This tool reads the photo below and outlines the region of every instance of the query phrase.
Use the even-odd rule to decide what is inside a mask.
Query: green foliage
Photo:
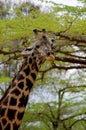
[[[58,13],[58,9],[60,7],[56,7],[57,9],[57,11],[55,8],[55,12],[51,13],[47,14],[49,13],[44,14],[35,9],[36,10],[32,10],[32,12],[27,16],[22,15],[22,13],[20,16],[19,10],[20,12],[20,8],[18,8],[19,12],[18,10],[19,17],[16,17],[12,19],[6,19],[0,20],[0,45],[7,44],[11,44],[13,43],[9,43],[16,39],[29,38],[29,40],[32,36],[32,31],[34,28],[43,29],[41,28],[46,28],[47,31],[53,31],[54,29],[55,33],[57,31],[64,30],[68,25],[68,21],[72,21],[74,20],[72,16],[69,15],[70,12],[74,12],[75,14],[76,10],[75,12],[76,9],[77,11],[77,14],[79,14],[79,12],[85,12],[86,10],[85,8],[79,9],[76,7],[75,6],[75,10],[74,8],[74,7],[65,6],[64,8],[63,6],[63,11],[67,11],[69,12],[64,15],[60,17],[56,17],[55,13]],[[76,35],[80,35],[84,32],[85,34],[86,32],[85,26],[86,22],[85,18],[84,20],[78,18],[74,23],[73,26],[72,26],[70,31],[67,32],[75,35],[77,31],[78,32],[80,33]],[[62,7],[61,10],[62,12]],[[75,16],[76,18],[76,13]],[[29,6],[28,8],[30,8]],[[11,39],[12,41],[10,41]],[[74,14],[73,15],[74,17]]]
[[[0,1],[0,19],[1,19],[5,18],[6,15],[9,10],[9,8],[4,6],[4,3]]]
[[[85,5],[86,1],[86,0],[77,0],[83,2]]]
[[[4,76],[0,77],[0,85],[2,83],[11,81],[11,78],[7,77],[2,77]]]
[[[53,124],[56,120],[58,130],[62,129],[65,130],[63,123],[64,122],[66,126],[66,128],[73,126],[72,127],[73,129],[77,129],[78,130],[80,126],[80,129],[82,130],[83,130],[83,129],[86,125],[84,120],[83,118],[80,122],[79,115],[85,114],[84,113],[86,112],[84,107],[81,107],[79,102],[73,102],[71,103],[72,100],[70,98],[69,102],[68,100],[63,101],[61,105],[61,107],[59,110],[58,106],[59,102],[42,103],[30,104],[30,107],[27,109],[23,119],[22,125],[20,129],[21,130],[22,130],[24,126],[25,130],[30,129],[41,129],[45,130],[46,127],[46,130],[54,130],[54,128]],[[60,121],[59,118],[57,120],[58,115],[59,113],[61,117]],[[75,125],[72,126],[72,124],[73,124]],[[80,123],[82,122],[83,124]],[[83,103],[82,105],[84,105]]]
[[[27,109],[23,119],[22,126],[20,129],[21,130],[23,129],[24,123],[26,127],[24,128],[25,130],[29,129],[33,129],[31,130],[35,129],[40,130],[40,129],[45,130],[46,129],[47,130],[51,130],[48,128],[49,122],[47,119],[47,116],[44,116],[46,117],[42,119],[41,112],[42,114],[42,112],[46,114],[46,113],[50,113],[49,112],[47,108],[47,104],[45,103],[39,103],[35,104],[31,104],[29,109]],[[26,121],[26,125],[25,123]],[[45,123],[46,121],[46,125]]]

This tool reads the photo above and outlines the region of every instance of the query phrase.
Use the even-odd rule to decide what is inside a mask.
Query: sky
[[[43,0],[44,2],[41,2],[41,0],[0,0],[0,1],[3,1],[3,2],[7,3],[8,1],[11,1],[12,2],[12,5],[15,3],[17,4],[21,4],[22,2],[29,2],[34,5],[39,7],[42,12],[50,12],[52,10],[53,4],[51,2],[54,2],[58,4],[62,4],[62,5],[69,5],[69,6],[83,6],[83,4],[77,0]],[[46,3],[46,1],[48,2]],[[13,7],[13,6],[12,7]]]
[[[77,1],[78,0],[43,0],[46,1],[50,2],[50,1],[60,4],[74,6],[82,6],[82,3]],[[1,1],[5,2],[10,1],[13,3],[22,3],[23,1],[28,2],[28,1],[32,3],[35,3],[37,5],[41,4],[41,0],[0,0]],[[42,3],[45,4],[45,2]],[[51,3],[46,3],[49,4]]]
[[[81,6],[82,5],[81,2],[79,2],[77,0],[47,0],[48,2],[52,1],[52,2],[58,3],[58,4],[63,4],[63,5],[77,6],[78,5],[78,6]],[[40,3],[39,0],[36,0],[34,1],[34,0],[27,0],[27,1],[31,1],[35,3]],[[46,0],[45,0],[46,1]],[[44,3],[45,3],[45,2]]]

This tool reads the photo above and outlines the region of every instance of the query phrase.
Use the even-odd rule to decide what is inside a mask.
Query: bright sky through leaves
[[[80,2],[76,0],[43,0],[44,1],[43,3],[47,2],[45,1],[49,2],[51,1],[56,3],[61,4],[72,6],[80,6],[84,5]],[[37,5],[41,4],[41,2],[42,0],[1,0],[0,1],[2,1],[6,3],[6,2],[11,1],[13,3],[22,3],[24,1],[24,2],[28,2],[28,1],[32,3],[35,3]],[[48,4],[49,4],[49,3],[48,2]]]

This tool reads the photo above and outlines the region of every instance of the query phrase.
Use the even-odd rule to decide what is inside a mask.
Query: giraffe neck
[[[43,61],[44,60],[39,59],[39,61],[36,57],[32,56],[34,57],[31,56],[31,57],[25,59],[23,64],[22,65],[20,69],[12,81],[11,86],[10,86],[5,94],[1,100],[0,105],[0,130],[18,130],[19,127],[21,123],[21,121],[23,117],[26,106],[28,99],[29,94],[34,83],[38,72],[41,65]]]

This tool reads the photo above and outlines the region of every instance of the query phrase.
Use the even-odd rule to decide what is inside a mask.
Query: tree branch
[[[83,60],[75,58],[71,58],[63,57],[65,58],[59,57],[54,58],[59,61],[68,62],[70,63],[83,64],[86,66],[86,60]]]
[[[85,39],[81,37],[75,38],[77,37],[71,37],[67,35],[63,34],[62,30],[61,32],[55,32],[57,33],[54,32],[53,34],[60,37],[70,41],[75,41],[79,43],[86,43],[86,39]]]
[[[85,121],[86,123],[86,119],[81,119],[74,121],[69,127],[69,128],[73,128],[71,127],[73,126],[80,121]]]
[[[19,53],[22,51],[20,50],[18,50],[18,49],[14,51],[11,51],[7,52],[0,49],[0,54],[6,55]]]
[[[38,71],[41,73],[41,80],[43,80],[45,73],[46,73],[51,70],[56,69],[63,70],[67,70],[65,71],[72,69],[86,69],[86,65],[79,65],[75,66],[77,65],[73,66],[61,66],[53,64],[52,66],[47,69]]]
[[[84,113],[78,113],[74,115],[72,115],[66,118],[62,119],[61,120],[61,121],[65,121],[79,116],[86,115],[85,111]]]

